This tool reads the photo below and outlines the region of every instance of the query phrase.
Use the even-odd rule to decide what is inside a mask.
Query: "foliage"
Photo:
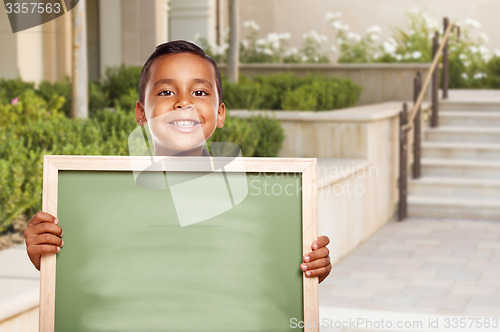
[[[279,74],[266,76],[262,75],[256,75],[253,80],[243,75],[240,76],[240,82],[237,84],[232,84],[224,81],[224,85],[225,103],[229,109],[246,109],[253,110],[257,109],[276,110],[329,110],[343,108],[354,105],[359,98],[361,92],[361,88],[348,79],[310,74],[304,77],[298,77],[292,73],[283,73]]]
[[[137,91],[139,86],[140,74],[142,67],[138,66],[133,66],[127,67],[123,64],[118,67],[108,67],[105,73],[105,77],[102,82],[102,88],[106,96],[111,102],[108,106],[120,105],[120,98],[125,95],[130,95],[131,90]],[[133,104],[135,107],[135,100]]]
[[[302,46],[299,50],[289,46],[289,41],[291,37],[290,33],[270,33],[264,38],[259,38],[260,25],[253,21],[245,21],[242,26],[248,31],[246,35],[241,41],[239,47],[239,61],[242,63],[326,63],[330,62],[328,54],[320,52],[328,38],[312,30],[308,33],[303,34],[303,39]],[[219,63],[223,63],[227,62],[228,54],[228,48],[227,31],[220,45],[208,42],[205,38],[195,37],[197,41],[206,52],[210,56]]]
[[[217,129],[208,141],[209,143],[214,142],[230,142],[238,145],[241,149],[243,156],[266,157],[276,157],[278,154],[284,139],[284,132],[279,122],[275,119],[259,115],[246,119],[236,117],[232,117],[229,113],[226,119],[223,129]]]

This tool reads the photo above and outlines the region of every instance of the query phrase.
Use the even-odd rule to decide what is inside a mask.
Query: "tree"
[[[72,45],[72,107],[71,118],[88,118],[88,74],[87,47],[86,24],[86,0],[80,0],[76,6],[72,10],[72,28],[73,32]]]

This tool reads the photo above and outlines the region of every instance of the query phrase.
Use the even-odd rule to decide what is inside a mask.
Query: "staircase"
[[[439,108],[439,128],[425,128],[422,135],[422,142],[421,179],[408,179],[408,216],[414,217],[496,220],[500,221],[500,91],[494,91],[484,92],[490,98],[480,98],[481,94],[475,96],[476,101],[470,101],[470,91],[468,100],[461,100],[441,101]]]

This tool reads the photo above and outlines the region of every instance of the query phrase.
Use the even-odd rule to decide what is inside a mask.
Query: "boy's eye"
[[[173,92],[168,90],[164,90],[160,92],[159,95],[162,96],[172,96],[173,94]]]
[[[209,95],[204,91],[200,90],[196,90],[198,91],[193,92],[193,95],[198,96],[204,96]]]

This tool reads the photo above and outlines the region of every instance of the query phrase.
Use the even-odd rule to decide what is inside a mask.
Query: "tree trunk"
[[[86,0],[80,0],[76,6],[71,10],[72,14],[72,28],[73,32],[72,45],[72,108],[71,118],[88,118],[88,72],[87,49],[86,22]]]
[[[238,2],[240,0],[229,0],[229,8],[230,30],[229,48],[228,65],[228,81],[236,83],[238,82],[239,70],[239,35]]]

